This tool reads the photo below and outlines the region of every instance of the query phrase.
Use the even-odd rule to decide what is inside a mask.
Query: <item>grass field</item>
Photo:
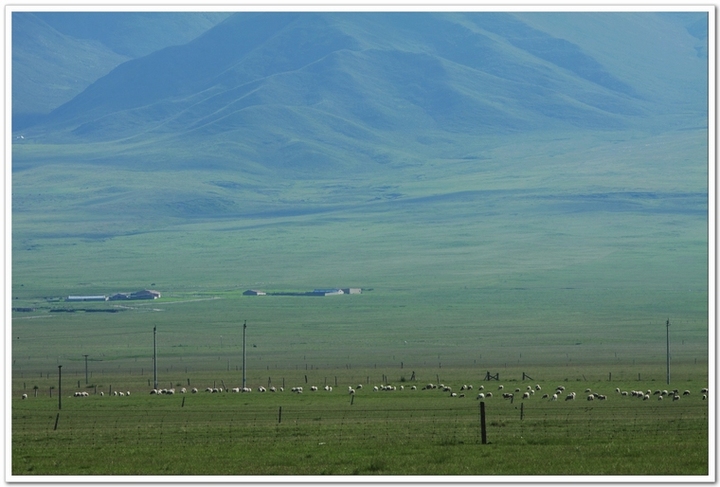
[[[137,378],[104,376],[98,391],[110,392],[105,382],[139,385],[130,396],[101,396],[89,387],[90,397],[74,398],[63,392],[62,411],[58,411],[57,394],[51,399],[46,391],[22,401],[15,392],[12,413],[13,475],[343,475],[452,475],[487,476],[500,475],[653,476],[658,475],[703,476],[708,474],[708,403],[700,398],[701,380],[682,380],[682,388],[690,388],[691,394],[676,401],[651,395],[649,400],[617,394],[614,388],[663,389],[662,381],[595,381],[572,380],[548,381],[544,389],[525,400],[500,398],[497,381],[485,382],[485,392],[494,391],[494,397],[485,399],[487,445],[482,444],[478,400],[474,399],[482,380],[460,398],[438,390],[421,390],[424,382],[396,382],[396,391],[371,391],[382,377],[374,370],[333,372],[339,376],[334,390],[313,392],[296,371],[277,371],[272,374],[287,376],[285,392],[219,393],[202,392],[209,379],[199,380],[200,393],[150,396]],[[575,401],[541,399],[540,394],[560,385],[579,393]],[[371,380],[351,398],[347,391],[350,376],[357,380],[367,373]],[[510,379],[502,382],[507,391],[535,385],[536,381]],[[608,400],[586,401],[586,388],[608,395]],[[442,370],[443,376],[478,376],[469,370]],[[302,395],[289,392],[290,383],[305,386]],[[237,374],[227,374],[226,379],[237,385]],[[309,372],[309,377],[319,378],[323,372]],[[454,390],[460,392],[461,383],[453,381]],[[420,384],[419,390],[410,390],[411,384]],[[68,384],[62,391],[77,389]],[[434,371],[422,371],[418,375],[429,375]]]
[[[143,173],[108,166],[99,178],[88,165],[22,165],[13,174],[11,328],[6,336],[11,352],[12,475],[634,475],[689,475],[696,479],[709,474],[710,401],[701,401],[699,390],[709,385],[707,173],[702,133],[689,132],[675,137],[603,136],[593,140],[528,140],[435,159],[399,172],[397,181],[370,174],[358,180],[279,181],[276,188],[239,180],[234,171],[186,172],[159,169]],[[511,388],[540,384],[546,392],[560,384],[579,393],[577,401],[526,400],[520,420],[520,401],[486,400],[489,445],[479,442],[478,400],[432,391],[409,391],[407,386],[436,383],[498,386],[483,379],[489,371]],[[334,386],[334,392],[151,396],[153,328],[157,328],[159,386],[169,387],[239,386],[242,378],[242,324],[247,321],[247,377],[249,386]],[[158,301],[67,303],[65,297],[135,291],[146,287],[163,293]],[[294,294],[329,287],[362,287],[362,295],[318,297],[241,295],[247,289]],[[616,389],[689,389],[692,394],[677,401],[617,397]],[[666,320],[670,321],[671,384],[666,386]],[[374,393],[367,387],[387,383],[406,386],[404,391]],[[57,417],[58,365],[63,371],[63,408]],[[88,358],[88,398],[66,397],[85,387],[85,354]],[[608,401],[585,401],[585,388],[608,395]],[[352,404],[346,387],[365,383]],[[111,389],[132,392],[131,397],[107,397]],[[72,148],[56,156],[73,158]]]

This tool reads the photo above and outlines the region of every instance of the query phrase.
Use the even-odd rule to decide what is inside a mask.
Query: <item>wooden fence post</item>
[[[487,443],[486,430],[485,407],[485,402],[481,400],[480,405],[480,415],[481,437],[481,441],[482,445]]]

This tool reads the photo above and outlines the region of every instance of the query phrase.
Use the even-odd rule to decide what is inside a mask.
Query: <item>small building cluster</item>
[[[81,296],[69,296],[65,301],[76,302],[99,301],[132,300],[153,299],[157,299],[161,297],[161,293],[154,290],[141,290],[130,293],[117,293],[108,297],[105,295]]]
[[[299,293],[295,292],[289,293],[270,293],[274,295],[309,296],[326,296],[350,294],[362,294],[362,288],[330,288],[328,289],[316,289],[310,292]],[[260,290],[250,289],[243,292],[243,295],[250,296],[264,296],[268,294]]]

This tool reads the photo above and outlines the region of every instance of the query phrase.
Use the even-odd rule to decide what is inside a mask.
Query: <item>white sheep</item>
[[[22,400],[24,400],[28,398],[28,395],[25,393],[23,393],[21,397]]]
[[[530,393],[528,392],[524,392],[522,396],[522,399],[529,399],[530,397]]]
[[[492,392],[489,392],[484,395],[486,396],[484,397],[489,398],[493,397],[493,396]]]
[[[356,390],[351,387],[349,387],[349,394],[353,395],[354,393],[355,395]]]
[[[100,395],[101,397],[105,395],[104,394],[101,390]]]
[[[558,395],[556,392],[551,398],[552,401],[557,401],[558,397]]]
[[[127,391],[126,394],[128,396],[130,396],[130,391]]]
[[[311,386],[310,390],[313,391],[313,392],[318,390],[317,386]]]
[[[233,393],[240,393],[240,388],[238,387],[234,387],[231,389]]]
[[[191,392],[194,393],[192,394],[198,393],[198,389],[196,388],[192,388]]]
[[[486,396],[482,393],[479,393],[476,398],[476,399],[480,400],[478,399],[484,399],[485,397]]]
[[[275,392],[278,390],[273,386],[272,385],[269,389],[270,392]]]
[[[186,394],[187,393],[187,389],[184,387],[183,388],[182,387],[180,391],[182,394]]]
[[[566,401],[570,400],[574,400],[576,398],[576,394],[575,392],[571,392],[571,393],[567,395],[565,399]]]
[[[417,388],[414,384],[412,387],[411,385],[411,390],[417,390]]]

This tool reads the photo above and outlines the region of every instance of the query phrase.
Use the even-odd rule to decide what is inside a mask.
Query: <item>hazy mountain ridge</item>
[[[203,146],[202,159],[217,161],[251,161],[270,168],[329,167],[342,160],[343,169],[394,160],[398,152],[416,153],[424,151],[417,138],[447,134],[450,140],[458,134],[506,134],[518,132],[589,129],[614,130],[636,127],[663,127],[656,115],[672,112],[670,105],[653,99],[653,93],[644,91],[645,79],[620,77],[578,44],[531,26],[518,15],[498,13],[277,13],[236,13],[187,44],[167,47],[120,65],[35,126],[24,131],[30,140],[65,143],[124,141],[126,153],[134,143],[176,153],[177,164],[194,165],[192,153]],[[686,112],[682,115],[702,125],[702,109]],[[646,18],[617,13],[631,26]],[[646,14],[662,24],[664,18]],[[664,69],[673,70],[673,59]]]
[[[169,45],[184,44],[231,14],[228,13],[209,13],[95,12],[12,12],[13,70],[13,114],[15,127],[25,127],[42,114],[46,114],[71,99],[99,78],[127,60],[145,55]]]

